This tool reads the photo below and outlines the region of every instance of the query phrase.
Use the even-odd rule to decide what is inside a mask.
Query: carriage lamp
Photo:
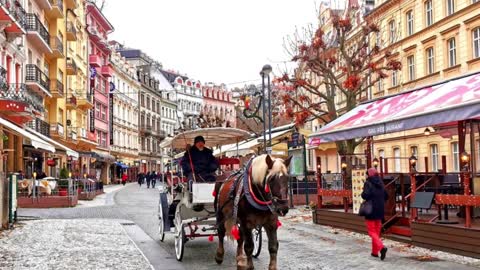
[[[427,136],[429,136],[431,134],[431,130],[427,127],[424,131],[424,135]]]
[[[378,166],[379,162],[378,158],[375,157],[372,162],[373,162],[373,165],[376,169]]]

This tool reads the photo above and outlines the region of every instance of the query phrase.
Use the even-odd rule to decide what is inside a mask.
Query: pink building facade
[[[111,51],[107,37],[109,33],[113,32],[114,28],[94,3],[90,2],[86,2],[87,18],[88,45],[90,85],[90,94],[94,96],[94,106],[89,115],[90,125],[90,132],[94,132],[97,138],[98,145],[95,151],[97,159],[97,168],[101,168],[101,174],[103,179],[107,178],[109,183],[111,172],[107,169],[113,161],[113,157],[109,154],[110,137],[112,126],[110,123],[111,119],[110,105],[112,98],[110,94],[110,79],[113,75],[113,69],[109,61]]]
[[[221,121],[216,121],[216,126],[231,127],[236,127],[236,118],[235,103],[233,99],[233,94],[226,89],[224,85],[219,85],[207,84],[202,88],[203,99],[202,114],[206,117],[213,119],[218,119]]]

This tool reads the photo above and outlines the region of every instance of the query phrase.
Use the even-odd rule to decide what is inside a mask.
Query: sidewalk
[[[116,191],[120,190],[125,187],[125,186],[119,184],[111,184],[113,185],[108,185],[104,186],[104,190],[103,188],[104,193],[95,197],[95,199],[90,201],[84,200],[79,200],[77,205],[76,208],[91,207],[110,205],[114,205],[114,202],[113,197]],[[135,184],[133,183],[128,183],[126,186],[131,185]]]
[[[15,230],[0,232],[0,269],[152,269],[151,265],[127,234],[119,220],[92,219],[57,220],[39,220],[25,221],[18,224]]]

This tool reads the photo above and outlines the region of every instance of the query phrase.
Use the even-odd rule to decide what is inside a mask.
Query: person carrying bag
[[[365,200],[360,207],[359,215],[364,216],[369,236],[372,238],[372,247],[371,256],[378,257],[380,252],[380,259],[384,261],[388,249],[383,244],[380,237],[381,230],[384,217],[384,210],[385,202],[388,198],[388,195],[385,189],[383,182],[380,178],[376,169],[374,167],[367,170],[368,177],[364,185],[361,197]]]

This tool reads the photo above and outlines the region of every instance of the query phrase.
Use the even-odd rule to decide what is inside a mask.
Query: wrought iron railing
[[[29,31],[34,31],[39,33],[39,34],[45,42],[47,44],[50,46],[50,35],[48,31],[44,25],[43,25],[39,19],[36,14],[31,13],[27,13],[26,18],[26,30]]]
[[[77,67],[76,63],[73,58],[69,57],[67,59],[67,68],[73,69],[74,71],[75,73],[77,69]]]
[[[64,128],[62,124],[60,123],[55,123],[50,125],[50,131],[54,133],[56,133],[61,136],[65,135],[64,134]]]
[[[40,119],[36,118],[35,119],[27,123],[27,126],[45,136],[50,137],[50,124]]]
[[[17,0],[0,0],[0,4],[6,8],[9,12],[12,17],[19,23],[22,28],[25,28],[26,22],[26,12],[19,1]]]
[[[49,2],[50,2],[52,6],[57,6],[59,9],[60,10],[63,12],[64,8],[63,10],[63,0],[49,0]]]
[[[50,45],[53,50],[57,50],[62,54],[64,54],[64,50],[62,40],[58,37],[52,37]]]
[[[44,112],[43,102],[43,98],[39,95],[34,92],[30,89],[29,90],[25,84],[8,84],[3,80],[0,84],[0,99],[7,99],[9,100],[25,102],[31,106],[35,111],[40,112]]]
[[[50,80],[48,76],[40,70],[40,68],[33,64],[27,64],[26,67],[26,82],[34,82],[40,84],[46,91],[50,92]]]
[[[56,89],[55,89],[58,93],[59,95],[63,95],[64,93],[64,88],[63,83],[58,80],[56,80],[55,85]]]
[[[69,33],[71,33],[75,35],[76,35],[77,31],[75,26],[73,22],[68,22],[66,27],[66,31]]]

